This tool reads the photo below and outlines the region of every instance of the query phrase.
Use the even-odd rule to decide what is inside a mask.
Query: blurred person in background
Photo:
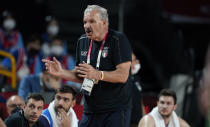
[[[8,115],[10,115],[21,109],[23,109],[25,105],[25,103],[22,97],[21,97],[17,95],[14,95],[9,98],[8,99],[6,103]]]
[[[46,58],[51,60],[54,57],[61,62],[63,68],[68,69],[66,70],[71,70],[75,68],[75,58],[71,55],[68,53],[66,55],[64,48],[65,47],[64,43],[60,37],[55,37],[55,39],[54,37],[50,43],[49,47],[50,49],[50,53],[49,57]],[[68,81],[63,79],[62,82],[64,84],[70,85],[72,87],[78,92],[80,91],[81,85],[82,84],[74,82]]]
[[[132,55],[131,70],[131,75],[132,73],[130,84],[131,82],[132,88],[132,103],[131,120],[131,127],[137,127],[140,120],[143,115],[145,114],[142,97],[142,89],[140,79],[138,73],[141,67],[140,61],[139,60],[134,53],[133,51]]]
[[[17,24],[15,18],[12,14],[12,13],[8,11],[4,11],[3,14],[3,25],[1,29],[0,30],[0,50],[2,50],[12,54],[15,58],[16,62],[16,67],[17,71],[20,69],[23,63],[24,53],[24,45],[21,33],[20,32],[16,27]],[[10,59],[6,58],[1,62],[1,67],[5,69],[9,69],[11,68],[11,64]]]
[[[50,54],[50,44],[54,38],[59,37],[57,36],[61,36],[59,35],[60,29],[60,27],[58,19],[55,18],[55,16],[46,16],[45,20],[46,22],[46,31],[44,33],[43,32],[41,36],[44,43],[43,42],[42,48],[42,52],[44,56],[49,56]],[[63,42],[63,51],[62,51],[64,54],[65,56],[67,53],[67,44],[66,40],[62,40]]]
[[[26,44],[26,55],[27,59],[26,60],[26,64],[29,69],[29,74],[37,74],[41,72],[42,67],[42,63],[40,61],[42,57],[43,57],[41,53],[40,54],[42,43],[41,36],[38,34],[33,34],[31,35],[30,35],[26,41],[27,41]]]
[[[199,106],[202,115],[204,116],[205,120],[205,127],[210,127],[210,44],[209,46],[206,54],[205,65],[203,71],[203,75],[201,79],[200,85],[198,91],[198,100],[199,104],[200,108]]]
[[[46,96],[43,96],[45,100],[45,103],[49,104],[48,103],[53,99],[55,92],[56,89],[60,88],[61,84],[61,79],[57,77],[51,75],[46,72],[46,70],[42,70],[44,71],[38,74],[29,75],[24,77],[21,81],[19,85],[18,91],[18,95],[20,96],[25,100],[27,96],[31,93],[37,92],[42,94]]]
[[[41,48],[42,41],[41,40],[41,36],[40,38],[39,34],[31,34],[26,40],[26,46],[24,59],[22,67],[20,69],[17,73],[18,77],[20,80],[25,76],[29,75],[30,74],[39,74],[42,70],[41,71],[43,65],[40,61],[42,57],[40,52]]]

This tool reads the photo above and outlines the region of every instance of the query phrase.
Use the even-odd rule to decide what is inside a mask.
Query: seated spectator
[[[78,120],[76,115],[73,109],[71,108],[74,106],[76,97],[76,92],[69,86],[65,85],[60,88],[56,90],[56,94],[54,99],[55,100],[51,102],[48,108],[44,110],[40,118],[40,119],[44,124],[45,127],[78,127]]]
[[[46,16],[45,20],[46,22],[46,30],[43,34],[42,32],[42,39],[44,43],[42,46],[42,51],[44,55],[45,56],[49,56],[50,52],[50,45],[51,41],[59,35],[59,29],[60,31],[59,27],[60,28],[58,19],[57,19],[53,16]],[[62,40],[64,44],[63,51],[64,54],[67,54],[67,42],[66,40]]]
[[[142,101],[142,90],[140,78],[138,74],[139,71],[141,66],[139,61],[135,54],[133,53],[132,53],[131,70],[131,74],[132,74],[130,82],[132,86],[132,103],[131,120],[131,127],[137,127],[138,125],[139,120],[140,120],[144,113],[144,107]]]
[[[153,108],[153,109],[150,113],[146,115],[141,119],[139,123],[139,127],[190,127],[187,122],[182,119],[176,115],[175,111],[174,110],[176,109],[177,105],[176,103],[177,101],[176,93],[174,91],[167,89],[162,89],[158,97],[157,107]]]
[[[24,46],[21,33],[16,29],[16,21],[14,17],[11,12],[7,11],[4,11],[3,14],[3,28],[0,28],[0,50],[2,50],[12,54],[15,58],[16,62],[16,67],[18,71],[23,62],[24,50]],[[8,69],[12,68],[11,67],[11,63],[9,59],[7,58],[3,59],[3,60],[1,64],[1,67]]]
[[[24,109],[9,116],[5,121],[6,126],[9,127],[39,127],[43,127],[42,123],[39,120],[39,118],[42,112],[44,105],[44,98],[39,94],[34,93],[30,95],[27,98]]]
[[[68,70],[71,70],[75,68],[75,60],[73,56],[69,54],[64,54],[66,53],[62,51],[64,51],[64,47],[65,47],[61,38],[57,37],[55,39],[54,37],[50,43],[50,54],[48,58],[51,59],[54,57],[56,57],[56,59],[60,61],[63,67],[64,68]],[[62,79],[62,83],[65,84],[69,85],[74,88],[77,92],[79,92],[81,87],[81,84],[79,83],[63,80]]]
[[[6,103],[8,115],[10,115],[16,111],[17,109],[15,108],[18,108],[23,109],[25,105],[25,104],[24,100],[19,96],[18,95],[14,95],[9,98],[8,99]]]
[[[40,52],[42,43],[41,38],[38,34],[33,34],[27,38],[26,43],[26,54],[25,58],[26,57],[24,61],[24,67],[22,67],[18,74],[21,79],[25,76],[29,74],[38,74],[43,70],[41,70],[43,63],[42,65],[41,59],[42,57]]]
[[[18,95],[22,97],[25,100],[29,93],[39,92],[49,92],[49,95],[47,96],[45,96],[46,103],[48,103],[49,100],[50,102],[52,98],[53,98],[55,90],[61,86],[61,79],[51,75],[46,72],[46,70],[42,70],[44,71],[39,74],[29,75],[23,78],[20,83],[19,86],[18,91]]]

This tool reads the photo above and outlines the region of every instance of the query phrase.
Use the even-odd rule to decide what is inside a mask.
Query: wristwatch
[[[101,76],[100,78],[101,82],[104,78],[104,72],[103,71],[99,71],[101,72]],[[100,80],[95,79],[93,79],[94,84],[98,84],[98,81]]]
[[[100,80],[94,79],[93,80],[94,84],[98,84],[98,81]]]

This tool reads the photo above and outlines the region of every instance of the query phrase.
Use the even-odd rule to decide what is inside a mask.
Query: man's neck
[[[167,126],[169,124],[171,117],[171,116],[167,117],[163,117],[165,125]]]
[[[29,127],[32,127],[34,123],[30,123],[29,121]]]

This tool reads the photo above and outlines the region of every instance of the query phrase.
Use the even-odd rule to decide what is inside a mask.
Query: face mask
[[[50,54],[50,48],[48,44],[43,44],[42,48],[41,49],[43,53],[44,56],[49,56]]]
[[[31,48],[28,52],[28,56],[30,57],[34,57],[34,56],[38,55],[39,51],[40,50]]]
[[[15,20],[11,19],[6,19],[5,21],[4,19],[3,25],[5,29],[10,30],[14,29],[14,28],[16,24]]]
[[[18,78],[22,79],[24,77],[30,73],[29,70],[29,69],[25,64],[18,70],[17,74]]]
[[[48,34],[53,35],[57,35],[59,30],[59,27],[56,25],[52,25],[48,27],[47,30]]]
[[[51,49],[51,54],[57,56],[61,56],[63,51],[63,47],[59,46],[52,46]]]
[[[141,67],[141,65],[139,64],[135,64],[134,67],[135,68],[131,70],[131,74],[133,75],[137,74]]]

